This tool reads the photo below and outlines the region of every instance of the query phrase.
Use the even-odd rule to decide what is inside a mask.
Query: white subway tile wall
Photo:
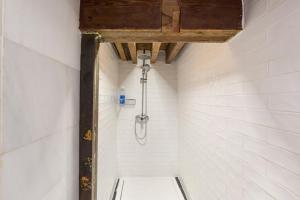
[[[3,147],[0,155],[2,162],[0,166],[0,199],[7,200],[46,200],[50,199],[61,200],[78,200],[78,151],[79,98],[80,34],[78,29],[79,23],[79,0],[47,0],[43,1],[35,0],[24,1],[20,0],[7,0],[4,6],[4,47],[3,52],[4,56],[3,73],[3,111]]]
[[[136,106],[124,106],[119,108],[118,125],[118,156],[119,176],[173,176],[177,175],[178,140],[177,125],[177,71],[175,65],[166,65],[161,54],[156,64],[152,64],[152,68],[148,75],[148,114],[150,118],[148,125],[148,135],[146,145],[139,145],[135,139],[134,126],[135,116],[141,113],[141,86],[140,81],[142,70],[131,63],[133,62],[122,62],[120,66],[120,73],[119,86],[125,88],[126,98],[132,98],[137,100]]]
[[[299,38],[300,30],[300,1],[294,0],[244,0],[245,8],[245,29],[237,36],[227,43],[221,44],[189,44],[175,64],[178,68],[179,158],[179,170],[191,198],[199,200],[225,199],[232,200],[258,200],[263,199],[300,200],[300,114],[299,109],[300,101],[300,61],[299,52],[300,42]]]
[[[99,81],[99,114],[98,118],[99,122],[98,137],[99,137],[98,144],[98,185],[97,195],[99,200],[104,200],[109,199],[113,189],[114,183],[118,176],[117,171],[117,120],[118,114],[117,95],[118,87],[119,65],[119,60],[114,51],[110,43],[104,43],[100,44],[99,57],[98,56],[100,66]]]

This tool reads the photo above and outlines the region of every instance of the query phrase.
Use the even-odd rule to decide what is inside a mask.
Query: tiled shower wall
[[[99,64],[100,68],[99,81],[99,131],[98,150],[98,199],[104,200],[108,200],[113,191],[114,182],[118,176],[117,173],[117,120],[118,113],[117,100],[118,83],[119,67],[119,59],[116,55],[112,47],[109,43],[101,43],[99,52]]]
[[[156,64],[153,64],[148,76],[148,114],[150,118],[148,125],[148,136],[146,145],[141,145],[135,140],[134,127],[135,116],[141,113],[141,88],[140,79],[142,74],[141,69],[132,64],[132,62],[122,62],[120,66],[120,71],[119,86],[125,88],[127,98],[132,98],[137,100],[136,106],[125,106],[120,108],[118,118],[118,163],[120,176],[172,176],[177,175],[177,159],[178,151],[177,144],[178,140],[177,133],[177,71],[175,65],[168,65],[164,64],[163,55]]]
[[[25,0],[6,0],[4,10],[4,51],[3,86],[3,108],[2,112],[3,118],[3,146],[1,154],[1,180],[0,199],[7,200],[78,200],[78,130],[79,90],[80,48],[80,34],[78,30],[79,0]]]
[[[190,44],[184,51],[177,63],[178,68],[179,118],[179,130],[180,174],[183,178],[188,192],[192,199],[201,200],[227,199],[232,200],[258,200],[262,199],[295,200],[300,200],[300,72],[299,41],[300,29],[300,0],[245,0],[245,30],[229,42],[222,44]]]

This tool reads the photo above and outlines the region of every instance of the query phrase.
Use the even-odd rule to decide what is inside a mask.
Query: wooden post
[[[79,192],[79,200],[96,200],[97,188],[96,181],[97,173],[96,169],[97,157],[97,141],[98,119],[98,98],[99,70],[99,66],[97,60],[97,53],[99,45],[98,46],[97,35],[92,34],[92,35],[84,34],[82,35],[81,54],[81,61],[80,84],[80,123],[79,127],[80,131],[80,135],[79,176],[79,181],[80,185]]]

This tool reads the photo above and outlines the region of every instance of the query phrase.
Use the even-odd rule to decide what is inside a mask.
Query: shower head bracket
[[[145,123],[149,121],[149,116],[144,114],[140,115],[136,115],[136,121],[141,123]]]

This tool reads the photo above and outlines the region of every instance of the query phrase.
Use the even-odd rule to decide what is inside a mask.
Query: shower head
[[[141,67],[144,73],[145,72],[149,72],[151,68],[149,64],[146,64],[142,66]]]

